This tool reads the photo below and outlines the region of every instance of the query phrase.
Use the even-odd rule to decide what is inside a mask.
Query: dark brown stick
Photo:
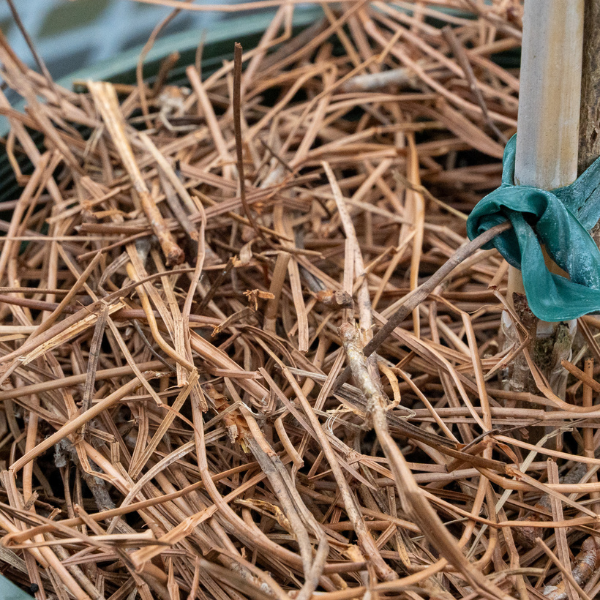
[[[247,202],[246,195],[244,172],[243,149],[243,144],[241,126],[241,89],[242,67],[242,59],[243,49],[240,43],[236,42],[234,48],[234,73],[233,96],[233,116],[236,147],[237,165],[240,188],[240,197],[245,214],[253,228],[260,237],[264,238],[264,235],[257,225]]]
[[[441,268],[437,271],[425,282],[408,295],[405,302],[387,321],[364,348],[364,354],[368,357],[380,347],[394,330],[420,303],[424,301],[427,297],[457,266],[498,235],[511,228],[511,223],[507,221],[490,229],[473,240],[458,249]],[[347,381],[351,373],[350,367],[346,367],[338,377],[332,389],[334,391]]]
[[[101,346],[108,315],[108,304],[101,309],[95,326],[90,349],[87,368],[86,378],[82,400],[81,412],[87,411],[90,407],[93,399],[98,363],[100,356]],[[88,424],[86,423],[82,426],[81,434],[84,435]]]
[[[7,0],[8,5],[12,15],[38,67],[48,82],[48,85],[52,88],[56,95],[57,100],[61,97],[57,92],[55,84],[53,79],[44,61],[37,51],[32,39],[24,25],[14,4],[13,0]]]
[[[600,26],[600,0],[586,0],[584,19],[584,37],[582,75],[578,167],[578,171],[580,175],[600,154]]]

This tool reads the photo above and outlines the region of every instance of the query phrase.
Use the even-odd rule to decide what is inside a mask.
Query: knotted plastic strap
[[[573,184],[550,191],[514,184],[516,134],[508,143],[504,153],[502,183],[500,187],[481,200],[473,210],[467,222],[467,233],[471,240],[490,228],[509,219],[513,228],[498,236],[483,248],[490,249],[496,247],[509,264],[521,270],[525,290],[530,309],[540,320],[553,322],[571,320],[591,312],[600,311],[600,252],[588,232],[600,220],[600,159],[596,160]],[[569,274],[570,280],[560,275],[551,273],[545,264],[542,245],[555,263]]]

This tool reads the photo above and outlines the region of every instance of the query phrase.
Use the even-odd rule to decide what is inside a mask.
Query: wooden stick
[[[251,225],[258,235],[264,238],[262,231],[258,228],[246,199],[246,186],[244,172],[244,159],[241,117],[241,104],[242,100],[241,96],[242,76],[242,58],[243,50],[241,45],[237,41],[234,46],[234,58],[233,109],[238,176],[241,202],[245,213]]]
[[[155,234],[158,238],[166,258],[168,265],[176,265],[182,263],[185,257],[183,252],[175,241],[147,187],[125,133],[125,127],[118,106],[118,101],[114,87],[107,83],[99,83],[88,81],[88,87],[93,95],[104,122],[112,138],[116,148],[131,179],[134,188],[139,196],[142,207]]]
[[[600,0],[586,0],[585,5],[581,98],[579,129],[578,170],[579,175],[600,155],[600,113],[598,109],[598,100],[600,96],[600,29],[598,25],[600,21]]]
[[[498,235],[512,227],[510,223],[506,222],[490,229],[459,249],[436,273],[407,296],[404,303],[387,321],[363,349],[364,354],[368,357],[380,347],[399,324],[439,285],[447,278],[458,265],[470,256],[477,250],[488,243]],[[351,371],[347,366],[337,379],[334,385],[334,390],[347,381]]]

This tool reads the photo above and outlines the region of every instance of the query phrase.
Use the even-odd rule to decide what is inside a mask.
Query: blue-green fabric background
[[[154,27],[172,9],[135,2],[131,0],[14,0],[15,5],[40,54],[44,59],[54,77],[58,78],[82,68],[113,57],[125,50],[143,45]],[[185,31],[197,30],[199,39],[202,29],[208,29],[219,21],[228,18],[226,14],[183,11],[166,29],[163,35]],[[22,59],[31,64],[31,56],[13,21],[6,2],[0,1],[0,28],[8,37],[13,48]],[[221,0],[225,3],[235,3],[231,0]]]

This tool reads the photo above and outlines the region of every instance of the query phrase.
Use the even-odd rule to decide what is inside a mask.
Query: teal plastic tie
[[[600,310],[600,251],[588,232],[600,220],[600,159],[596,160],[572,185],[548,191],[529,186],[514,185],[516,135],[509,140],[504,152],[502,183],[500,187],[482,199],[471,213],[467,222],[468,238],[473,239],[491,227],[509,220],[514,227],[498,236],[483,248],[488,249],[496,247],[509,264],[521,270],[526,295],[531,311],[541,320],[551,322],[566,321]],[[555,263],[569,275],[570,279],[550,272],[545,264],[542,245]]]

